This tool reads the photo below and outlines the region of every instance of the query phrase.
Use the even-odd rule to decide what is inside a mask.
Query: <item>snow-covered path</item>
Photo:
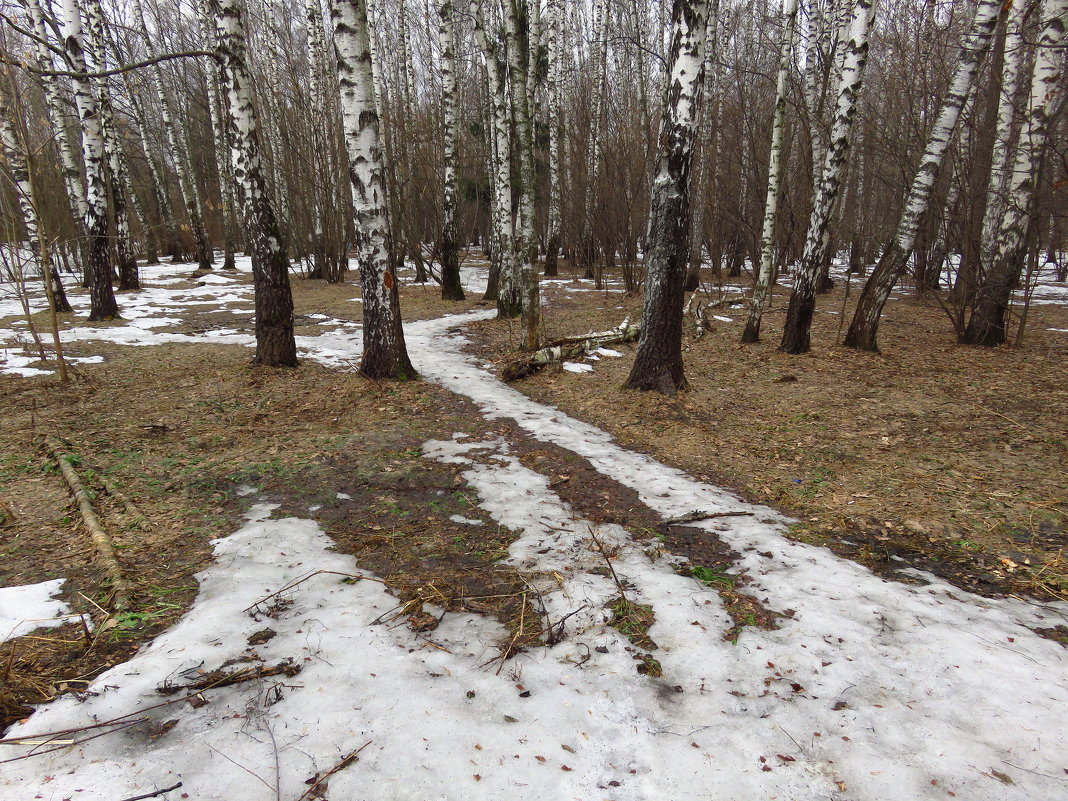
[[[519,532],[508,559],[541,581],[547,607],[555,617],[574,612],[562,643],[512,658],[500,674],[486,666],[504,632],[496,622],[471,614],[448,614],[428,639],[405,628],[371,624],[396,601],[373,579],[348,584],[335,574],[313,576],[286,593],[289,606],[255,620],[242,610],[294,580],[320,570],[360,574],[354,559],[336,553],[314,520],[269,520],[269,507],[255,506],[247,526],[216,542],[216,562],[202,574],[199,598],[185,618],[136,656],[97,679],[97,697],[60,699],[8,734],[20,737],[128,716],[146,721],[66,750],[0,766],[0,799],[118,799],[182,782],[189,799],[298,800],[307,780],[367,743],[359,760],[330,778],[329,798],[380,801],[479,799],[739,799],[910,801],[917,799],[1058,799],[1068,796],[1068,651],[1028,629],[1064,623],[1068,609],[976,597],[932,579],[925,586],[890,582],[828,552],[783,538],[784,518],[618,445],[606,434],[504,386],[463,351],[462,325],[488,315],[485,311],[407,325],[406,335],[415,366],[426,377],[476,402],[485,416],[513,418],[528,435],[585,456],[599,472],[637,491],[645,504],[666,518],[698,510],[750,512],[748,516],[698,522],[740,553],[754,593],[771,609],[793,612],[776,631],[745,628],[735,646],[720,636],[731,624],[717,593],[672,571],[669,559],[653,559],[621,529],[584,522],[551,490],[548,479],[520,464],[505,441],[458,438],[424,445],[425,457],[461,463],[485,514]],[[591,543],[590,528],[619,552],[612,564],[637,601],[653,607],[662,678],[637,674],[629,642],[605,624],[604,604],[617,593]],[[205,692],[206,705],[179,703],[139,713],[164,699],[154,690],[235,659],[251,659],[252,650],[268,665],[290,657],[304,668],[299,674]],[[301,339],[302,356],[335,365],[360,353],[359,329],[342,325],[330,333]],[[251,648],[248,636],[269,626],[276,636]],[[27,746],[4,746],[0,758],[29,751]]]

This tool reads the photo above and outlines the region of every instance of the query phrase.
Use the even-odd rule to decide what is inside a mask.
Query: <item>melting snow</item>
[[[55,600],[54,596],[61,591],[65,579],[56,579],[35,584],[10,587],[0,587],[0,642],[22,636],[36,629],[56,627],[79,615],[70,614],[70,609],[63,601]]]

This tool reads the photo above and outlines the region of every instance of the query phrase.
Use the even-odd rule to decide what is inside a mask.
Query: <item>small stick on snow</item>
[[[180,788],[184,785],[181,781],[173,785],[173,786],[153,792],[122,799],[122,801],[143,801],[143,799],[155,798]]]
[[[358,756],[360,752],[370,745],[372,741],[369,741],[362,746],[344,757],[328,771],[320,777],[314,777],[309,782],[311,785],[308,790],[297,799],[297,801],[304,801],[312,795],[329,777],[346,768],[358,760]]]

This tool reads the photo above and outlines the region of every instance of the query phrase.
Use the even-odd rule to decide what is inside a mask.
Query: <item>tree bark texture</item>
[[[801,262],[796,274],[794,289],[790,300],[780,351],[793,354],[806,353],[810,348],[810,327],[815,308],[815,297],[818,278],[830,245],[830,226],[835,206],[846,169],[852,131],[867,61],[869,32],[874,16],[875,0],[857,0],[853,13],[848,40],[845,45],[837,88],[835,111],[818,191],[814,201]]]
[[[293,303],[288,273],[289,265],[272,205],[267,192],[257,130],[257,119],[252,97],[251,78],[247,67],[244,25],[240,0],[208,0],[215,24],[222,88],[227,105],[231,161],[243,213],[245,230],[252,259],[255,299],[256,364],[274,367],[296,367],[297,359],[293,327]]]
[[[687,388],[682,359],[682,333],[684,286],[689,246],[690,211],[689,182],[703,77],[707,0],[672,0],[672,31],[656,168],[651,194],[651,206],[646,245],[646,277],[641,336],[636,357],[626,384],[630,389],[653,390],[670,395]]]
[[[456,9],[452,0],[443,0],[438,5],[439,23],[438,31],[440,48],[443,115],[443,187],[441,249],[441,292],[443,300],[464,300],[465,296],[460,279],[459,249],[456,225],[457,201],[457,113],[456,50]]]
[[[385,175],[379,136],[379,117],[375,107],[366,0],[333,0],[332,9],[343,121],[356,225],[356,244],[363,296],[364,346],[361,371],[370,378],[413,378],[416,374],[407,353],[401,321],[397,280],[392,270],[391,246],[385,195]]]

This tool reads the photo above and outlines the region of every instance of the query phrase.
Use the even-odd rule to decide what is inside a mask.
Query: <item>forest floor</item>
[[[934,302],[900,297],[889,308],[878,356],[831,347],[847,304],[840,289],[821,300],[810,355],[790,358],[774,351],[784,306],[771,309],[762,346],[737,346],[743,310],[723,304],[705,337],[686,330],[689,391],[673,398],[621,391],[634,347],[516,382],[512,388],[607,432],[637,460],[636,467],[603,466],[597,429],[543,437],[535,429],[558,418],[486,389],[482,397],[459,389],[473,376],[440,364],[420,368],[433,380],[400,384],[367,382],[352,371],[358,351],[359,288],[294,280],[302,369],[284,372],[248,366],[252,312],[247,274],[174,277],[162,270],[155,286],[125,300],[132,321],[95,327],[68,318],[77,381],[63,388],[27,348],[8,349],[5,363],[28,377],[0,376],[5,418],[0,431],[0,589],[65,578],[58,596],[74,619],[1,643],[0,730],[50,698],[93,699],[102,673],[147,657],[200,608],[214,579],[251,603],[256,631],[224,627],[214,645],[221,656],[163,681],[161,688],[215,689],[229,682],[226,665],[254,664],[292,676],[270,653],[309,635],[280,624],[288,604],[323,608],[325,596],[269,595],[305,575],[295,568],[264,581],[213,575],[221,544],[258,525],[282,538],[289,520],[313,519],[339,557],[294,556],[294,565],[335,563],[336,572],[382,583],[383,595],[363,598],[392,633],[389,645],[418,653],[422,664],[461,650],[456,621],[485,620],[477,681],[451,661],[434,668],[496,693],[496,676],[521,697],[544,676],[533,662],[517,666],[514,657],[565,640],[565,614],[573,637],[604,623],[620,632],[619,649],[658,694],[693,693],[687,671],[672,661],[671,602],[651,587],[676,575],[719,598],[723,619],[684,621],[767,653],[728,659],[768,662],[764,695],[786,680],[770,660],[805,601],[768,587],[783,546],[746,545],[748,527],[776,526],[797,544],[823,546],[886,577],[954,596],[932,577],[989,598],[995,613],[1015,615],[1040,636],[1065,643],[1064,612],[1055,610],[1068,595],[1065,419],[1068,415],[1068,307],[1035,305],[1023,346],[980,351],[956,346],[946,317]],[[405,319],[429,321],[410,344],[426,356],[448,331],[433,320],[465,311],[466,351],[487,367],[516,358],[517,325],[491,320],[476,291],[460,304],[441,302],[434,287],[408,285],[401,292]],[[546,283],[545,338],[603,330],[640,317],[640,298],[566,278]],[[88,488],[135,590],[128,610],[106,616],[107,582],[54,461],[40,446],[44,434],[58,436]],[[878,779],[837,778],[825,759],[811,759],[816,785],[828,784],[835,798],[894,796]],[[650,498],[642,472],[668,496],[682,487],[724,486],[793,518],[700,489],[665,504]],[[531,544],[531,511],[507,492],[512,485],[537,496],[546,524]],[[690,797],[654,781],[605,798]],[[165,738],[173,719],[136,719],[145,743]],[[727,518],[672,522],[710,498]],[[770,779],[764,761],[744,769],[789,796],[797,777]],[[607,793],[634,780],[621,774],[580,777]],[[25,327],[14,313],[0,319],[8,339],[27,341]],[[1006,769],[979,765],[991,793],[1002,792]],[[253,678],[280,697],[293,689],[263,670]],[[584,760],[566,743],[564,772],[583,771]],[[1025,614],[1014,597],[1055,605]],[[453,736],[449,727],[423,735],[438,746]],[[772,758],[777,773],[809,755]],[[701,297],[734,296],[710,280]],[[867,743],[876,762],[902,758],[881,753],[877,741]],[[655,582],[645,575],[650,559],[664,565]],[[322,643],[305,662],[333,659]],[[330,768],[320,753],[306,775]],[[127,775],[114,792],[143,787]],[[718,746],[693,742],[703,760]],[[11,781],[34,774],[16,762]],[[803,691],[786,687],[785,697],[798,704]],[[910,604],[891,594],[881,608]],[[510,792],[490,782],[486,798]]]

